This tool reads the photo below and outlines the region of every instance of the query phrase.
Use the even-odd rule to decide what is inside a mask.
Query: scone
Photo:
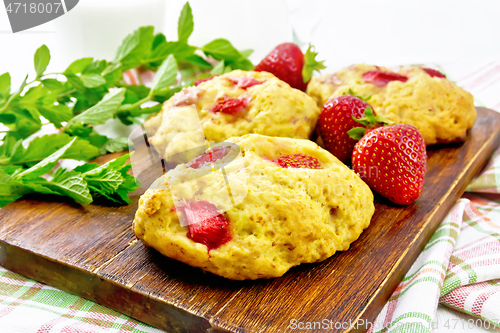
[[[175,164],[184,163],[196,155],[196,150],[190,153],[185,152],[204,145],[206,140],[210,142],[221,142],[230,137],[254,133],[272,136],[308,139],[314,130],[320,110],[312,98],[301,91],[292,88],[286,83],[267,72],[249,72],[236,70],[229,73],[214,77],[195,86],[186,88],[165,102],[161,112],[144,123],[149,141],[162,158]]]
[[[472,128],[476,118],[476,112],[472,95],[444,77],[441,73],[431,69],[425,69],[417,67],[403,67],[396,73],[386,68],[367,65],[355,65],[331,74],[313,78],[308,86],[307,92],[317,103],[321,107],[330,97],[342,95],[351,89],[356,93],[363,96],[371,96],[369,103],[373,106],[377,114],[397,123],[407,123],[416,127],[423,136],[427,145],[465,140],[468,130]]]
[[[311,141],[251,134],[240,137],[235,137],[211,147],[211,151],[173,169],[157,180],[140,199],[134,222],[133,229],[138,238],[146,245],[154,248],[166,256],[230,279],[238,280],[279,277],[296,265],[321,261],[327,259],[337,251],[346,251],[369,224],[374,211],[373,194],[367,185],[352,171],[331,154]]]

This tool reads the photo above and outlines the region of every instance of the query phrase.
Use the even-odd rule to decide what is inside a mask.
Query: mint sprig
[[[50,171],[63,156],[74,147],[77,137],[46,158],[30,168],[23,171],[19,166],[6,166],[0,167],[0,208],[26,194],[35,193],[57,195],[69,197],[82,204],[89,204],[95,200],[104,199],[117,204],[127,204],[131,202],[127,194],[134,191],[139,187],[134,177],[127,173],[131,166],[125,163],[130,155],[126,154],[103,165],[91,164],[86,164],[73,170],[66,170],[59,167],[51,176]]]
[[[12,87],[10,73],[0,74],[0,121],[6,128],[0,135],[0,204],[10,202],[26,193],[34,192],[67,195],[82,203],[88,203],[88,195],[83,192],[80,198],[76,193],[81,186],[76,179],[77,175],[63,170],[51,175],[52,163],[47,160],[68,145],[67,149],[54,160],[66,158],[87,161],[99,155],[128,149],[127,137],[112,138],[98,133],[94,127],[105,123],[111,119],[117,119],[126,125],[143,122],[149,114],[159,112],[163,102],[185,87],[193,83],[196,78],[206,76],[212,71],[224,73],[236,69],[253,69],[252,63],[248,60],[251,50],[239,51],[227,40],[218,38],[202,46],[189,45],[188,41],[194,29],[193,14],[190,6],[187,2],[181,11],[178,23],[178,41],[168,41],[163,34],[154,32],[154,28],[150,26],[140,27],[125,37],[112,60],[102,60],[88,57],[74,60],[65,70],[49,73],[47,69],[51,59],[50,51],[44,44],[35,52],[33,64],[36,74],[33,78],[27,76],[19,87]],[[123,184],[118,187],[116,195],[94,184],[87,187],[92,197],[97,194],[114,202],[127,203],[126,191],[132,188],[133,178],[127,178],[120,169]],[[126,84],[123,72],[134,68],[156,72],[152,86]],[[51,124],[60,130],[58,134],[43,135],[33,139],[42,126]],[[46,167],[33,168],[42,162],[48,163]],[[108,174],[104,179],[111,181]],[[80,172],[84,182],[86,177]]]

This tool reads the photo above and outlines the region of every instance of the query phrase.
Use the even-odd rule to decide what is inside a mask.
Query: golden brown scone
[[[165,102],[161,112],[146,121],[145,126],[149,137],[149,141],[158,153],[169,162],[182,163],[187,161],[177,160],[175,154],[203,145],[205,139],[211,142],[221,142],[230,137],[254,133],[272,136],[308,139],[314,130],[320,110],[311,98],[303,92],[292,88],[286,83],[267,72],[250,72],[235,70],[229,73],[215,77],[196,86],[186,88]],[[219,111],[215,106],[225,99],[231,99],[240,106],[224,111]],[[239,108],[238,112],[231,113]]]
[[[472,95],[447,79],[439,77],[433,77],[419,67],[403,67],[397,73],[405,76],[409,79],[405,82],[394,80],[383,86],[378,86],[363,79],[363,74],[372,71],[383,71],[395,73],[384,67],[377,67],[363,64],[351,66],[335,73],[318,77],[313,77],[308,86],[307,92],[317,103],[321,107],[329,98],[347,93],[351,89],[359,95],[372,96],[369,102],[374,108],[377,114],[398,123],[407,123],[415,126],[422,134],[427,145],[465,140],[468,130],[472,128],[476,118],[476,112]]]
[[[142,242],[169,257],[230,279],[238,280],[280,277],[293,266],[325,260],[338,251],[346,251],[369,224],[374,211],[373,194],[367,185],[352,171],[331,154],[311,141],[249,134],[242,137],[231,138],[221,144],[234,143],[227,154],[213,164],[216,171],[223,164],[227,183],[220,171],[209,173],[213,166],[209,163],[202,166],[191,163],[179,165],[158,180],[140,199],[133,227],[135,233]],[[217,207],[216,215],[227,222],[227,234],[219,236],[225,240],[216,246],[193,240],[192,225],[180,225],[193,220],[192,211],[184,207],[201,203]],[[319,169],[282,167],[284,156],[303,154]],[[226,190],[229,183],[230,191]]]

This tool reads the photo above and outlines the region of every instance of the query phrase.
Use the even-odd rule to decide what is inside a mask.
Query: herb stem
[[[53,73],[44,73],[43,77],[44,76],[53,75],[65,75],[63,73],[55,72]]]
[[[0,107],[0,113],[6,111],[13,99],[20,95],[26,86],[27,86],[37,81],[38,80],[37,78],[27,83],[24,83],[20,88],[15,94],[11,95],[5,104],[1,109]]]
[[[58,99],[72,94],[76,92],[77,91],[76,89],[72,89],[72,90],[67,91],[58,95],[57,98]]]
[[[126,111],[131,110],[135,108],[139,107],[146,102],[151,101],[152,97],[152,95],[149,95],[144,98],[140,100],[133,104],[132,104],[125,108],[121,109],[118,110],[120,111]]]

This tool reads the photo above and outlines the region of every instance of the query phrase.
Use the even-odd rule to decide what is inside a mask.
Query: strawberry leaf
[[[318,53],[313,51],[313,46],[309,44],[309,46],[304,56],[304,66],[302,70],[302,74],[304,83],[308,83],[311,78],[314,70],[319,72],[322,69],[327,68],[323,65],[324,61],[317,61],[315,58]]]
[[[356,97],[366,102],[368,102],[371,98],[372,96],[365,97],[361,95],[360,95],[355,92],[350,88],[349,89],[347,93],[344,92],[343,95],[351,95]]]
[[[355,140],[359,141],[366,133],[366,129],[362,127],[356,127],[354,128],[353,128],[347,132],[350,137]]]
[[[353,120],[361,124],[371,128],[375,127],[381,124],[382,125],[390,125],[394,124],[394,121],[392,121],[380,116],[375,116],[371,107],[367,107],[365,110],[364,114],[365,116],[359,119],[352,116]]]

